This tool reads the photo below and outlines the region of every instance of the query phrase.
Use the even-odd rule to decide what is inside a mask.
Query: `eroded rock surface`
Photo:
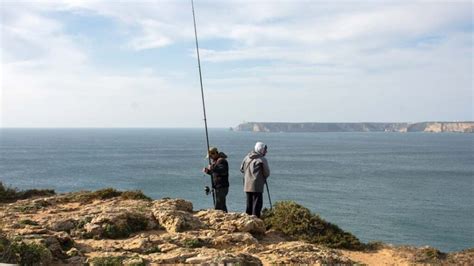
[[[226,213],[214,210],[206,210],[194,211],[192,203],[181,199],[163,199],[152,201],[144,199],[125,199],[118,197],[96,199],[86,194],[71,193],[47,198],[23,200],[7,204],[0,204],[0,258],[6,263],[38,264],[101,265],[108,264],[139,265],[184,263],[195,264],[238,264],[243,265],[294,264],[352,264],[356,262],[338,250],[300,241],[292,241],[279,233],[266,230],[264,222],[259,218],[240,213]],[[472,257],[460,254],[448,256],[452,261],[460,257],[464,263]]]

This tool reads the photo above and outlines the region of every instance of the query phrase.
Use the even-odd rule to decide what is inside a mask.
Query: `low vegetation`
[[[94,266],[119,266],[123,265],[122,261],[123,263],[124,258],[119,256],[113,256],[109,257],[97,257],[90,260],[90,264]]]
[[[32,189],[19,191],[18,189],[6,186],[0,181],[0,203],[13,202],[18,200],[32,198],[32,197],[49,196],[55,195],[55,191],[54,190],[46,189]]]
[[[83,191],[71,194],[64,198],[63,200],[67,202],[75,202],[88,203],[92,202],[96,200],[102,200],[109,199],[117,197],[127,200],[131,199],[132,200],[142,200],[151,201],[152,199],[147,196],[141,191],[137,190],[131,191],[118,191],[112,188],[107,188],[91,192],[92,191]]]
[[[264,210],[262,218],[266,225],[267,229],[272,229],[283,233],[289,236],[299,240],[307,241],[311,243],[320,244],[333,248],[340,248],[354,250],[361,250],[365,248],[364,244],[359,241],[359,239],[350,233],[342,230],[338,226],[325,221],[317,215],[311,213],[310,210],[292,201],[280,201],[282,202],[277,202],[271,210]]]
[[[114,221],[109,221],[105,226],[102,237],[113,239],[127,238],[132,233],[144,230],[147,228],[148,223],[146,218],[143,214],[137,213],[126,213],[123,217],[119,217]]]
[[[192,239],[187,239],[183,242],[183,246],[189,248],[198,248],[206,246],[208,244],[207,241],[204,240],[199,238],[194,238]]]
[[[49,249],[43,245],[36,243],[28,243],[21,241],[17,241],[11,242],[3,236],[0,236],[0,262],[5,263],[17,264],[24,265],[49,265],[52,261],[52,255]]]

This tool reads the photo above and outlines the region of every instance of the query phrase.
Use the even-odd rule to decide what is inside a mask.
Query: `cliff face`
[[[472,133],[474,132],[474,122],[425,122],[409,124],[411,123],[280,123],[258,122],[249,122],[238,125],[234,130],[241,131],[264,132],[432,132],[436,133],[445,132]]]
[[[152,200],[125,192],[120,195],[115,191],[105,190],[94,194],[82,192],[22,200],[12,203],[0,203],[0,263],[18,263],[22,265],[145,265],[189,263],[194,264],[235,264],[248,265],[293,264],[332,264],[351,265],[358,262],[368,265],[386,265],[390,264],[411,265],[418,263],[444,265],[472,265],[474,261],[474,250],[446,254],[432,248],[399,248],[382,244],[367,251],[357,251],[341,250],[297,240],[278,231],[267,230],[263,220],[243,213],[226,213],[214,210],[204,210],[194,211],[192,203],[181,199],[168,199]],[[294,222],[299,225],[298,229],[303,229],[301,217]]]
[[[93,265],[145,265],[190,263],[191,264],[221,264],[258,265],[274,263],[282,264],[293,263],[318,264],[349,264],[353,262],[337,250],[301,241],[289,241],[276,232],[267,232],[263,221],[256,217],[241,213],[226,213],[214,210],[206,210],[194,211],[192,203],[181,199],[140,200],[115,197],[104,199],[90,199],[78,193],[41,198],[22,200],[8,204],[0,204],[0,262],[39,265],[63,264],[72,265],[82,265],[86,263]]]

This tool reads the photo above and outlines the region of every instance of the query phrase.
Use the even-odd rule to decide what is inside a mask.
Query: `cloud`
[[[243,120],[298,121],[404,121],[472,119],[472,2],[441,3],[437,2],[346,2],[342,3],[295,1],[282,2],[228,1],[195,1],[206,94],[208,99],[210,126],[231,126]],[[77,1],[46,1],[41,3],[29,2],[10,2],[2,7],[2,92],[1,97],[2,125],[11,126],[201,126],[199,83],[195,64],[194,35],[190,2],[172,1],[141,2]],[[81,19],[96,19],[112,24],[115,30],[105,37],[94,35],[91,28],[82,28],[79,35],[77,28],[83,25]],[[75,19],[79,20],[76,28],[69,24]],[[423,98],[423,107],[418,103]]]

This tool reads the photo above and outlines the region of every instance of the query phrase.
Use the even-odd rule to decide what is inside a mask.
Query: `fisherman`
[[[270,174],[269,165],[265,156],[267,152],[267,146],[262,142],[257,142],[255,145],[254,150],[249,153],[244,159],[241,165],[240,171],[244,174],[244,190],[246,193],[246,214],[253,215],[260,217],[263,204],[263,192],[266,181]]]
[[[229,189],[228,170],[229,170],[228,163],[226,159],[227,155],[222,152],[219,152],[216,147],[210,147],[208,151],[208,158],[211,158],[211,163],[207,168],[203,168],[203,172],[212,176],[212,186],[215,191],[215,210],[221,210],[227,213],[226,198]]]

